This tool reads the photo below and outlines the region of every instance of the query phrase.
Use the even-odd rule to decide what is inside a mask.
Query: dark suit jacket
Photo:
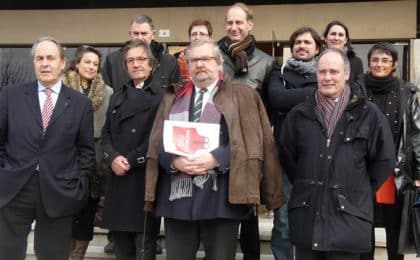
[[[88,193],[88,173],[95,164],[93,134],[93,114],[91,102],[87,97],[63,85],[60,92],[48,127],[44,136],[37,87],[37,82],[5,88],[0,94],[0,207],[4,206],[13,199],[28,180],[32,174],[39,174],[39,182],[43,204],[49,217],[69,216],[77,212],[84,203]],[[40,173],[34,173],[35,166],[39,165]]]

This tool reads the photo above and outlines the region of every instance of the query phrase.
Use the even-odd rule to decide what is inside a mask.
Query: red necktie
[[[47,128],[53,111],[54,107],[51,95],[51,89],[47,88],[45,88],[44,91],[46,95],[46,98],[43,105],[42,116],[42,123],[44,132],[44,134]]]

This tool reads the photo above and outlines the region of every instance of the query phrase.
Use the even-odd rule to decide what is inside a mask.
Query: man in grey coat
[[[266,83],[270,72],[274,64],[273,58],[257,48],[255,38],[250,34],[254,24],[253,19],[254,15],[252,10],[246,5],[242,3],[237,3],[228,8],[225,18],[226,28],[226,36],[219,40],[218,44],[222,54],[223,60],[223,70],[224,74],[230,77],[233,82],[238,82],[250,86],[258,91],[265,104],[267,99]],[[244,254],[244,259],[260,259],[260,246],[258,224],[258,216],[250,215],[247,219],[241,222],[241,233],[240,238],[241,244],[241,248]]]

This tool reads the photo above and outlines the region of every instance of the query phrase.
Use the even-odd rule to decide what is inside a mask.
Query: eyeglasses
[[[187,60],[188,63],[193,65],[196,64],[201,61],[202,63],[207,64],[212,60],[216,58],[215,57],[209,56],[205,56],[203,57],[191,58]]]
[[[209,36],[209,35],[208,33],[198,32],[194,32],[192,33],[191,33],[190,37],[193,38],[202,37]]]
[[[386,65],[391,63],[394,61],[391,59],[384,58],[382,59],[374,57],[370,59],[370,62],[374,64],[379,64],[381,61],[381,63]]]
[[[126,59],[126,63],[129,65],[134,65],[135,63],[136,62],[140,64],[142,64],[148,60],[148,58],[146,57],[137,57],[135,58],[128,58]]]

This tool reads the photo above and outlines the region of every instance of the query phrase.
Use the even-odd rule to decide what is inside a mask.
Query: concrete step
[[[107,243],[107,237],[106,235],[108,231],[100,228],[95,228],[95,232],[94,239],[90,242],[85,259],[88,260],[106,260],[115,259],[115,254],[107,254],[102,250]],[[261,244],[261,260],[274,260],[271,250],[271,232],[273,224],[273,218],[264,216],[260,216],[259,225]],[[387,258],[385,245],[385,232],[383,228],[375,228],[376,245],[375,260],[386,260]],[[35,260],[33,245],[33,232],[31,232],[28,238],[27,260]],[[157,260],[166,260],[166,252],[164,246],[164,229],[162,224],[161,231],[161,240],[163,248],[163,254],[157,256]],[[415,254],[407,254],[404,260],[416,260]],[[238,249],[236,259],[244,259],[238,244]],[[204,258],[204,253],[201,249],[197,254],[197,260]]]

